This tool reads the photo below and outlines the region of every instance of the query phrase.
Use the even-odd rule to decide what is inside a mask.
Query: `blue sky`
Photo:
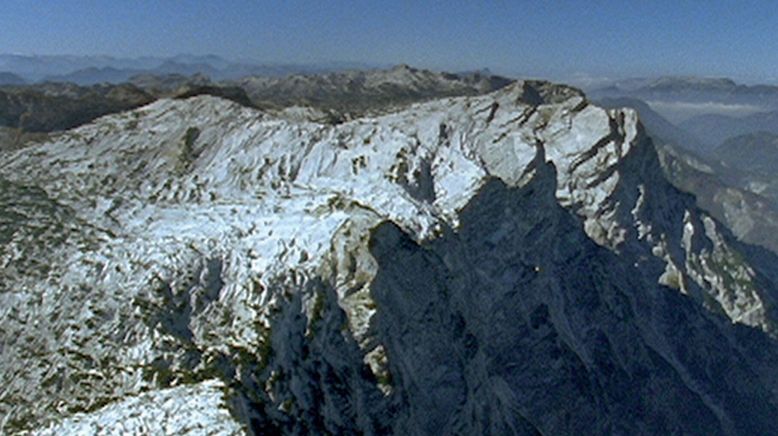
[[[228,0],[217,1],[151,0],[0,0],[0,52],[27,54],[108,54],[117,56],[168,55],[183,53],[221,55],[230,58],[248,58],[266,62],[288,62],[353,61],[385,64],[406,63],[418,66],[452,70],[488,67],[499,72],[554,76],[575,74],[612,75],[698,74],[753,78],[778,76],[778,3],[766,1],[489,1],[266,1]]]

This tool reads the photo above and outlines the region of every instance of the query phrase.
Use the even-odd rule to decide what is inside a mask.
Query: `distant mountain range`
[[[171,57],[154,57],[122,58],[107,56],[78,56],[62,55],[52,56],[0,54],[0,70],[13,74],[28,82],[54,81],[71,82],[82,85],[90,85],[100,83],[119,83],[127,81],[133,76],[144,73],[159,74],[204,74],[215,80],[235,79],[246,76],[253,75],[281,76],[296,73],[318,73],[351,69],[377,68],[379,65],[369,65],[361,63],[331,62],[316,64],[285,64],[263,63],[245,60],[233,61],[213,55],[179,55]]]
[[[772,200],[778,206],[778,134],[767,132],[758,132],[732,138],[726,141],[714,151],[714,156],[730,168],[741,173],[741,185],[745,186],[750,190]]]
[[[428,99],[459,95],[473,95],[494,91],[514,82],[508,78],[492,75],[487,72],[476,72],[459,74],[443,73],[413,68],[406,65],[399,65],[387,70],[356,70],[313,75],[298,74],[284,77],[250,76],[233,83],[245,90],[253,102],[260,107],[273,108],[295,106],[310,106],[327,111],[334,111],[347,118],[352,115]]]
[[[205,94],[226,98],[245,106],[277,111],[295,107],[305,107],[309,111],[302,118],[330,122],[342,121],[364,114],[398,107],[412,102],[457,95],[474,95],[492,91],[508,85],[513,80],[483,72],[476,72],[459,74],[440,73],[403,66],[384,70],[350,71],[324,74],[292,75],[282,77],[252,76],[236,81],[214,81],[204,74],[136,74],[120,84],[79,85],[71,82],[47,82],[23,86],[0,87],[0,127],[14,128],[24,132],[48,132],[69,129],[93,120],[100,116],[141,106],[159,98],[171,97],[184,98]],[[101,73],[117,73],[102,68]]]
[[[95,85],[88,88],[70,84],[55,85],[49,84],[48,86],[0,88],[0,126],[16,129],[22,132],[48,132],[67,129],[83,124],[103,115],[131,109],[149,103],[156,98],[133,85]]]
[[[758,132],[767,132],[778,134],[778,111],[769,111],[767,112],[759,112],[741,117],[736,117],[719,114],[705,114],[694,117],[679,123],[679,127],[702,139],[706,143],[715,148],[731,138]]]
[[[667,76],[651,79],[629,79],[615,81],[609,85],[596,89],[589,90],[589,94],[596,98],[619,96],[631,96],[647,100],[680,100],[692,102],[709,102],[713,101],[744,104],[742,103],[754,104],[767,107],[778,107],[778,86],[768,85],[749,85],[739,84],[728,78],[684,77]]]
[[[731,138],[763,132],[778,134],[778,86],[768,85],[745,85],[726,78],[668,77],[663,77],[656,79],[632,79],[616,81],[588,92],[596,99],[602,101],[613,99],[629,102],[640,100],[674,126],[675,144],[706,157],[717,159],[715,150]],[[663,136],[670,131],[665,127],[655,133]],[[642,112],[649,113],[643,108]]]
[[[767,133],[760,133],[733,138],[712,151],[701,145],[697,138],[685,130],[676,126],[653,110],[642,100],[627,97],[599,99],[596,104],[612,109],[629,107],[638,111],[641,121],[653,141],[658,153],[663,171],[668,180],[679,189],[695,195],[697,205],[728,226],[738,238],[748,243],[762,246],[778,253],[778,179],[773,168],[778,168],[778,136]]]
[[[645,101],[636,98],[628,97],[606,97],[595,100],[597,104],[607,108],[616,108],[629,107],[635,109],[639,112],[642,123],[650,130],[652,138],[661,140],[660,142],[669,142],[682,147],[687,150],[697,151],[701,151],[706,147],[700,139],[672,123],[650,107]]]
[[[715,150],[716,156],[734,167],[744,171],[749,171],[759,173],[768,173],[773,174],[777,172],[778,168],[778,135],[774,133],[764,132],[760,132],[751,134],[739,136],[728,140]]]

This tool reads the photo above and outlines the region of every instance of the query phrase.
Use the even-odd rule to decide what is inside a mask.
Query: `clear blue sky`
[[[27,54],[105,54],[134,57],[144,55],[215,54],[231,58],[249,58],[267,62],[357,61],[383,64],[406,63],[426,67],[450,69],[489,67],[497,71],[543,75],[562,75],[575,73],[631,75],[666,74],[693,74],[775,78],[778,72],[778,1],[593,1],[363,1],[121,0],[0,0],[0,52]]]

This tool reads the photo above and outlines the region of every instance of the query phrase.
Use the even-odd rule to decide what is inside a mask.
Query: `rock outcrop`
[[[160,101],[130,112],[107,116],[7,158],[0,166],[3,186],[0,261],[1,392],[0,429],[65,432],[85,428],[183,429],[185,421],[221,426],[223,432],[473,434],[770,434],[778,407],[776,325],[777,257],[736,242],[729,232],[665,180],[654,148],[633,111],[593,107],[577,89],[527,80],[487,95],[438,99],[389,114],[331,125],[280,118],[212,96]],[[197,404],[214,404],[207,414]]]

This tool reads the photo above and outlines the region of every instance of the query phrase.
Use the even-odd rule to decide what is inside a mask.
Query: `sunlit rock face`
[[[541,82],[518,82],[492,94],[436,100],[383,116],[329,125],[274,116],[210,96],[158,101],[137,110],[105,117],[37,146],[4,156],[0,168],[0,246],[1,418],[2,431],[72,432],[98,428],[118,431],[250,433],[567,434],[770,434],[776,411],[776,257],[735,243],[728,230],[693,206],[694,201],[666,183],[653,147],[632,110],[604,110],[590,104],[578,90]]]

